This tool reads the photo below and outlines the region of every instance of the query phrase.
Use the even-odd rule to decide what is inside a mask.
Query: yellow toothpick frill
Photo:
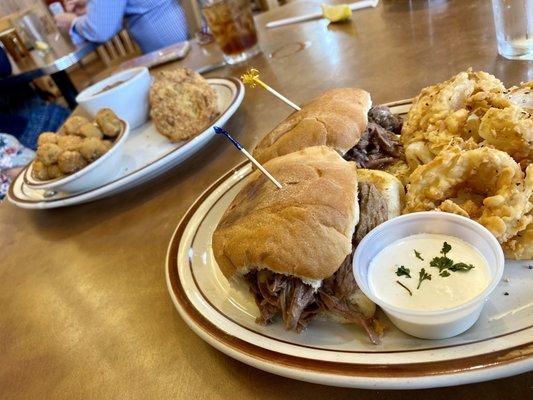
[[[300,112],[301,108],[262,81],[259,77],[259,71],[254,68],[250,68],[246,73],[241,76],[241,79],[244,84],[249,84],[253,89],[257,84],[296,110]]]

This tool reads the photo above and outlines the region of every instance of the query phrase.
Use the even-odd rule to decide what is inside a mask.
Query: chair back
[[[137,56],[141,53],[138,45],[134,42],[129,33],[125,28],[117,34],[117,35],[107,42],[101,45],[97,48],[97,52],[100,57],[106,66],[107,67],[119,64],[128,59]]]

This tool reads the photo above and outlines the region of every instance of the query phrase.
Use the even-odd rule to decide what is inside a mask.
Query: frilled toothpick
[[[300,107],[272,88],[262,81],[259,77],[259,71],[254,68],[250,68],[246,73],[241,76],[241,80],[246,84],[250,85],[252,87],[258,85],[265,89],[276,97],[284,102],[291,107],[298,111],[302,110]]]
[[[280,189],[282,188],[282,185],[251,155],[244,147],[225,130],[217,126],[214,126],[214,131],[218,134],[220,134],[224,136],[240,151],[265,175],[274,185]]]

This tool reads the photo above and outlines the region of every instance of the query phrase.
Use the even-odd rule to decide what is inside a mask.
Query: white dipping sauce
[[[484,257],[478,250],[468,243],[455,237],[446,235],[421,233],[398,240],[381,250],[371,262],[368,271],[368,283],[374,295],[385,302],[398,307],[411,310],[435,311],[454,307],[465,303],[477,296],[490,284],[491,276],[488,264]],[[446,255],[456,263],[460,262],[474,265],[475,268],[465,271],[455,272],[449,271],[450,275],[446,277],[439,276],[439,268],[429,266],[432,258],[442,256],[441,251],[444,241],[451,245],[451,249]],[[419,272],[423,267],[426,273],[431,274],[431,280],[423,280],[418,290]],[[411,278],[396,275],[396,271],[401,265],[409,269]],[[411,290],[412,296],[400,285],[396,281],[400,282]],[[424,260],[417,259],[414,250],[418,251]]]

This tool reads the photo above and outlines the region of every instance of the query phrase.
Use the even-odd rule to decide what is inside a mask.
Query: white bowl
[[[133,129],[141,125],[147,121],[149,116],[149,91],[151,83],[151,78],[147,67],[139,67],[126,70],[113,75],[83,90],[76,98],[77,103],[91,115],[94,117],[99,110],[103,108],[109,108],[113,110],[118,117],[128,122],[129,126]],[[105,87],[119,81],[126,81],[119,85],[104,92],[100,93]]]
[[[430,211],[404,215],[392,219],[380,225],[367,234],[357,247],[353,261],[353,270],[357,284],[367,297],[380,306],[394,324],[399,329],[413,336],[428,339],[442,339],[457,335],[465,331],[475,323],[479,316],[486,300],[501,279],[504,268],[504,255],[500,245],[493,235],[484,227],[476,222],[464,217],[449,213]],[[398,240],[419,233],[443,234],[456,237],[470,244],[482,253],[487,261],[492,280],[482,293],[464,304],[448,309],[433,311],[419,311],[400,308],[392,304],[385,302],[374,294],[368,282],[368,269],[372,260],[382,249]]]
[[[31,162],[25,172],[24,179],[25,183],[30,187],[34,189],[49,190],[58,190],[71,193],[82,192],[95,188],[116,175],[119,171],[123,153],[123,146],[129,134],[129,124],[121,119],[122,129],[112,146],[106,153],[80,170],[70,175],[64,177],[43,181],[35,179],[32,175],[33,166],[33,162]]]

